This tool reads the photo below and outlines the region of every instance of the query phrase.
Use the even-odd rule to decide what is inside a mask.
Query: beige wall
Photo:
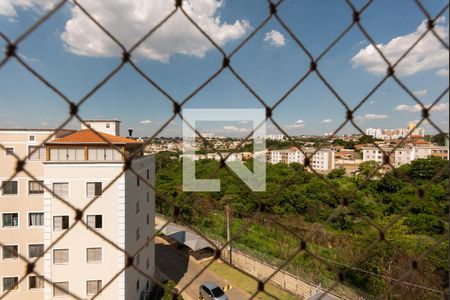
[[[86,122],[90,127],[96,131],[105,133],[118,136],[119,134],[120,136],[120,122],[118,121],[105,121],[100,120],[96,121],[86,121]],[[81,129],[86,129],[89,127],[87,127],[83,124],[81,124]]]
[[[100,238],[82,224],[78,223],[59,241],[45,257],[45,273],[52,277],[52,282],[69,281],[69,290],[82,298],[86,298],[86,280],[101,280],[104,286],[119,270],[118,257],[122,253]],[[45,162],[45,184],[50,190],[55,182],[69,182],[69,196],[66,200],[73,206],[77,208],[83,208],[93,199],[86,197],[86,182],[102,182],[103,189],[117,176],[122,172],[123,163],[61,163]],[[86,216],[90,214],[98,214],[103,215],[103,227],[97,231],[114,243],[118,244],[118,206],[117,202],[118,184],[113,184],[97,199],[86,210],[82,220],[86,221]],[[74,222],[74,213],[72,209],[49,193],[44,196],[45,224],[49,231],[45,234],[45,243],[46,249],[66,231],[53,231],[53,217],[57,215],[69,215],[69,228]],[[86,263],[86,251],[87,247],[102,247],[102,262],[95,264]],[[69,263],[65,265],[54,265],[52,259],[53,249],[69,249]],[[114,281],[102,294],[98,299],[116,299],[119,288],[118,281]],[[46,299],[51,299],[53,291],[49,285],[45,292]]]
[[[69,195],[67,200],[75,207],[82,208],[86,206],[90,200],[86,195],[86,182],[102,182],[103,189],[118,175],[118,179],[85,211],[84,220],[88,214],[103,214],[103,227],[99,232],[117,246],[125,249],[129,254],[133,254],[137,248],[146,242],[147,236],[151,237],[154,233],[154,194],[150,188],[146,186],[141,179],[138,187],[136,176],[129,171],[122,175],[123,163],[67,163],[45,162],[45,184],[51,189],[54,182],[69,182]],[[86,297],[86,280],[101,280],[104,286],[125,266],[125,255],[87,229],[84,225],[78,224],[52,248],[54,249],[69,249],[69,263],[65,265],[57,265],[53,264],[51,252],[46,255],[45,272],[51,276],[54,282],[69,281],[69,290],[81,298]],[[135,299],[146,286],[147,279],[139,274],[134,270],[129,269],[120,274],[107,288],[98,299]],[[57,239],[66,231],[53,231],[53,221],[51,217],[57,215],[70,215],[70,227],[74,217],[73,210],[50,194],[45,194],[46,228],[50,229],[45,238],[46,247]],[[154,156],[146,156],[133,160],[133,168],[146,178],[148,168],[150,177],[149,182],[154,186]],[[144,247],[140,254],[140,262],[138,266],[141,270],[153,276],[154,270],[154,245],[152,241],[148,247]],[[103,247],[103,259],[101,264],[86,264],[86,247]],[[52,287],[46,287],[46,299],[52,299]],[[136,241],[136,230],[140,227],[140,239]],[[139,212],[136,214],[136,203],[139,199]],[[135,286],[139,279],[139,291]],[[150,194],[147,203],[147,190]],[[147,225],[147,213],[150,217]],[[147,269],[147,258],[150,262]]]
[[[155,195],[154,190],[147,185],[141,180],[137,186],[137,176],[129,170],[125,175],[126,204],[125,207],[125,227],[126,229],[125,244],[126,251],[131,254],[135,253],[137,249],[146,244],[148,238],[151,239],[147,247],[144,246],[139,253],[139,258],[140,262],[138,263],[135,256],[134,263],[138,269],[152,277],[154,276],[154,266],[155,262],[154,243],[153,237],[155,232],[154,218],[155,206]],[[139,299],[140,292],[146,289],[147,285],[151,288],[153,284],[151,280],[140,274],[135,270],[129,268],[125,273],[125,299]],[[144,156],[133,161],[132,167],[137,172],[147,181],[147,169],[149,171],[149,178],[148,182],[151,186],[155,187],[155,165],[154,156]],[[140,238],[136,240],[136,229],[139,228],[140,234]],[[139,212],[136,211],[136,202],[139,201]],[[147,213],[149,217],[149,222],[147,225]],[[147,191],[150,194],[147,202]],[[137,281],[139,281],[139,290],[137,287]],[[147,260],[148,258],[149,264],[147,269]]]
[[[18,181],[18,195],[5,196],[0,191],[0,212],[17,212],[19,215],[19,226],[16,228],[0,228],[0,243],[14,245],[18,245],[19,254],[28,257],[28,244],[43,244],[43,227],[28,227],[28,212],[43,212],[43,195],[28,195],[28,181],[32,179],[22,172],[12,179]],[[50,131],[38,131],[0,130],[0,143],[6,147],[13,147],[15,153],[22,159],[28,155],[28,146],[38,145],[54,132]],[[0,277],[19,276],[19,281],[25,272],[25,263],[21,260],[2,260],[3,254],[0,248]],[[42,299],[43,295],[43,289],[31,290],[28,289],[28,278],[25,278],[19,285],[19,289],[8,293],[8,299]],[[0,181],[4,181],[10,178],[14,172],[16,164],[16,159],[12,156],[6,156],[4,150],[0,148]],[[26,160],[26,169],[38,179],[43,179],[43,166],[42,161],[34,161]],[[41,258],[36,265],[36,271],[43,274],[43,258]],[[3,292],[3,280],[0,278],[0,296]],[[34,136],[35,140],[30,142],[30,136]]]

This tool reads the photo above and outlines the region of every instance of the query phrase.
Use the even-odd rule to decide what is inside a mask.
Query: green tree
[[[341,178],[346,175],[345,174],[346,172],[344,168],[338,168],[333,170],[328,174],[328,178],[333,179]]]
[[[417,159],[412,161],[408,175],[417,180],[431,179],[447,166],[448,169],[448,161],[437,157],[431,157],[427,159]],[[439,177],[439,179],[448,178],[448,170],[443,172]]]
[[[365,179],[368,179],[370,175],[373,178],[377,177],[379,173],[380,172],[376,171],[379,167],[380,166],[378,162],[372,160],[370,161],[365,161],[360,164],[358,170],[359,174]]]
[[[179,300],[183,300],[185,298],[183,298],[180,293],[179,295],[177,289],[175,288],[176,284],[176,283],[170,280],[166,283],[166,288],[163,297],[162,296],[161,300],[171,300],[175,299]],[[178,293],[177,294],[176,298],[174,298],[174,292]]]
[[[448,133],[439,133],[431,137],[431,142],[441,146],[445,146],[448,141],[449,138]]]
[[[443,221],[437,216],[429,214],[420,213],[416,215],[412,214],[407,217],[406,218],[403,223],[409,227],[411,233],[416,234],[443,234],[445,231],[445,225]]]

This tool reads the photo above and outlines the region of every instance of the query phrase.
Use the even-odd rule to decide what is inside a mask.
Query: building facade
[[[268,160],[271,164],[284,163],[284,164],[297,163],[304,164],[305,158],[305,154],[310,158],[310,168],[320,172],[329,172],[335,168],[335,152],[329,149],[321,149],[317,151],[313,148],[302,148],[303,152],[294,147],[290,149],[276,150],[271,150]]]
[[[373,160],[381,164],[383,161],[383,153],[390,153],[389,159],[392,166],[397,167],[402,165],[407,164],[416,159],[425,159],[431,157],[438,157],[444,159],[449,159],[448,147],[444,146],[440,146],[429,144],[417,144],[415,145],[407,146],[396,148],[391,147],[387,147],[381,146],[379,150],[377,147],[365,147],[362,149],[363,153],[363,161],[369,161]],[[383,166],[388,169],[387,166]]]
[[[0,201],[2,227],[0,231],[0,242],[16,247],[2,248],[2,258],[0,262],[1,292],[12,289],[7,296],[13,299],[41,299],[70,298],[66,291],[81,298],[89,298],[100,292],[99,299],[138,299],[153,287],[150,281],[132,268],[119,272],[126,266],[126,254],[113,245],[117,246],[134,256],[134,265],[147,275],[154,276],[154,244],[149,239],[154,235],[154,192],[143,180],[154,186],[154,157],[137,153],[141,143],[112,134],[119,132],[119,122],[101,121],[97,123],[91,121],[90,126],[99,132],[99,136],[91,130],[86,128],[75,132],[60,132],[26,160],[26,168],[35,178],[20,174],[10,181],[7,173],[14,170],[15,158],[10,154],[0,155],[2,194]],[[19,157],[24,158],[34,146],[38,145],[54,132],[50,131],[21,131],[18,136],[14,131],[2,130],[0,134],[0,143],[11,147]],[[39,258],[36,271],[55,284],[46,284],[40,276],[30,276],[16,285],[24,274],[25,263],[18,259],[19,254],[30,260]],[[130,166],[143,178],[138,177],[129,169],[124,171],[125,157],[135,154]],[[82,222],[76,223],[76,209],[83,211]],[[31,135],[35,135],[34,141],[30,143]],[[114,145],[110,146],[105,140]]]

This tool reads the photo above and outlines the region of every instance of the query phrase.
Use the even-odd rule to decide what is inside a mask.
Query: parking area
[[[185,299],[190,300],[197,300],[199,294],[198,289],[201,284],[206,281],[212,281],[222,287],[230,283],[209,270],[205,270],[202,274],[196,277],[202,270],[203,266],[198,263],[193,258],[189,259],[189,256],[175,247],[170,245],[161,237],[156,237],[155,244],[156,257],[155,258],[156,265],[160,271],[166,275],[171,280],[177,283],[177,288],[181,291],[187,284],[188,286],[182,294]],[[239,299],[249,299],[251,295],[241,290],[237,287],[233,287],[226,292],[230,300]]]

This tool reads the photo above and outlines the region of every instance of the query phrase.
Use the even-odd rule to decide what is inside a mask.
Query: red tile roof
[[[105,140],[113,144],[119,145],[132,144],[141,144],[137,140],[130,139],[119,136],[112,135],[100,132],[97,133],[90,129],[83,129],[85,130],[80,130],[73,133],[60,138],[55,139],[51,141],[47,142],[47,144],[107,144]],[[101,135],[104,139],[103,139],[97,135]]]

